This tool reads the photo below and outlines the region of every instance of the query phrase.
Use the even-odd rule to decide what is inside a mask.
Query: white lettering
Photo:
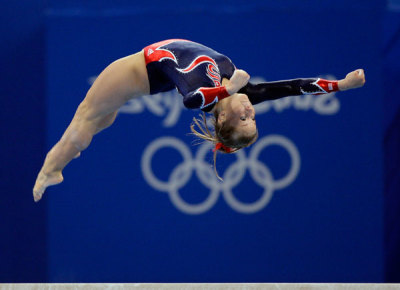
[[[339,111],[340,107],[340,103],[338,99],[335,97],[335,93],[330,93],[328,94],[320,95],[315,99],[314,106],[314,110],[318,113],[322,115],[331,115],[335,114]]]
[[[297,110],[301,110],[306,111],[312,108],[314,100],[313,96],[311,95],[304,95],[300,96],[296,96],[293,98],[294,102],[294,106]]]

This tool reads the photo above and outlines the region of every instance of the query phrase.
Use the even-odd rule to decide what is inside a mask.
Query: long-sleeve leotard
[[[313,95],[330,93],[330,92],[338,91],[338,81],[327,80],[319,78],[309,78],[305,79],[297,79],[272,82],[266,82],[257,84],[253,84],[249,82],[246,86],[239,90],[239,93],[246,94],[249,98],[250,102],[254,105],[265,101],[274,100],[284,97],[311,94]]]
[[[184,97],[183,101],[185,106],[190,109],[203,109],[211,107],[220,100],[228,96],[224,86],[221,85],[223,77],[229,79],[236,68],[228,57],[200,44],[186,40],[172,39],[153,44],[144,49],[147,70],[149,78],[151,94],[170,90],[176,88]]]
[[[156,43],[144,48],[146,64],[150,85],[150,93],[153,94],[170,90],[176,88],[179,93],[183,95],[183,102],[186,107],[190,109],[200,109],[207,112],[211,111],[217,102],[229,96],[224,86],[221,85],[223,78],[230,79],[235,69],[234,65],[229,58],[205,46],[191,41],[177,39],[173,39]],[[264,101],[273,100],[288,96],[292,96],[308,94],[324,94],[339,90],[337,81],[331,81],[318,78],[307,78],[255,84],[249,83],[238,92],[248,95],[251,104],[257,104]]]

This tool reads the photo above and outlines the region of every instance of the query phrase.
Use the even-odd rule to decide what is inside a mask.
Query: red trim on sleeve
[[[322,89],[328,93],[333,92],[339,91],[338,85],[338,81],[334,81],[322,79],[319,79],[316,84],[322,88]]]
[[[228,92],[226,90],[225,86],[222,86],[218,87],[214,87],[210,88],[206,87],[200,88],[198,90],[202,95],[204,101],[202,107],[203,108],[213,103],[215,103],[229,96]]]

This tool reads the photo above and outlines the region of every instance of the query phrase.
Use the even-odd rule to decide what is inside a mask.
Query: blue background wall
[[[210,1],[194,4],[176,1],[173,6],[152,1],[152,6],[121,1],[117,3],[54,1],[50,3],[29,1],[24,10],[4,4],[1,29],[6,46],[2,46],[1,137],[1,217],[4,222],[0,228],[1,282],[41,281],[64,282],[80,281],[159,282],[228,282],[378,282],[399,280],[397,237],[398,173],[397,100],[395,81],[398,77],[398,15],[396,2],[366,1],[330,1],[322,6],[313,1],[300,4],[296,1],[256,2],[251,5],[239,1],[216,5]],[[175,103],[179,97],[174,94],[132,102],[125,106],[113,127],[97,136],[91,147],[64,171],[65,183],[51,189],[40,204],[33,204],[31,197],[31,188],[45,153],[60,137],[94,77],[111,61],[139,50],[149,43],[171,37],[181,37],[204,43],[230,56],[238,67],[246,69],[252,76],[268,80],[313,76],[342,77],[349,71],[362,66],[367,72],[367,85],[360,90],[330,95],[326,100],[316,97],[309,99],[294,98],[259,106],[258,123],[262,140],[277,134],[295,146],[301,163],[297,175],[284,187],[270,190],[270,184],[260,184],[249,171],[233,190],[237,199],[246,204],[253,204],[262,196],[263,190],[272,194],[268,203],[247,214],[235,206],[221,186],[217,186],[214,204],[200,213],[189,215],[174,205],[171,193],[161,192],[145,177],[140,162],[150,143],[163,136],[179,138],[194,155],[204,147],[191,147],[192,138],[185,135],[194,112],[185,111]],[[282,146],[270,146],[257,158],[270,168],[273,180],[282,179],[293,166],[288,154]],[[156,154],[152,164],[158,178],[166,182],[171,172],[182,159],[176,151],[163,149]],[[180,192],[186,203],[201,204],[211,192],[194,173]],[[235,163],[236,157],[219,157],[219,169],[222,174]],[[258,147],[254,146],[237,157],[246,158]],[[264,180],[269,173],[263,168]],[[304,107],[305,100],[313,105]],[[388,93],[383,94],[383,83]]]
[[[389,3],[384,20],[384,43],[383,41],[384,71],[383,69],[385,91],[384,96],[384,143],[385,185],[385,254],[386,274],[385,278],[389,281],[399,281],[400,265],[400,249],[398,245],[400,241],[399,214],[400,196],[399,194],[400,170],[399,166],[400,162],[399,154],[400,150],[400,134],[399,136],[400,120],[399,99],[400,91],[397,85],[400,78],[400,64],[399,60],[400,54],[400,1],[393,1]]]
[[[0,130],[0,154],[1,158],[0,175],[0,217],[2,221],[0,228],[0,281],[46,281],[46,203],[33,205],[30,191],[46,149],[45,145],[46,127],[45,120],[46,116],[45,103],[45,70],[44,13],[45,5],[44,1],[26,1],[18,3],[4,1],[0,1],[1,16],[0,21],[1,40],[0,51],[0,83],[0,117],[1,121]]]

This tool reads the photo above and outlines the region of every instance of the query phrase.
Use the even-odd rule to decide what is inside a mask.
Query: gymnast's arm
[[[186,108],[191,109],[202,109],[214,104],[223,99],[229,96],[225,86],[218,87],[202,87],[185,95],[184,96],[183,102]]]
[[[229,96],[236,93],[241,88],[246,85],[250,77],[245,71],[241,70],[235,70],[231,78],[226,82],[224,86],[214,87],[201,87],[194,91],[187,93],[184,97],[183,102],[185,106],[190,109],[202,109],[206,107],[216,103]]]
[[[269,100],[275,100],[283,97],[300,95],[311,94],[323,94],[338,91],[342,91],[362,87],[365,82],[364,70],[360,69],[349,73],[344,79],[338,81],[326,80],[318,78],[288,80],[284,81],[270,82],[255,84],[248,83],[246,86],[239,90],[239,92],[247,95],[252,104],[257,104]]]

